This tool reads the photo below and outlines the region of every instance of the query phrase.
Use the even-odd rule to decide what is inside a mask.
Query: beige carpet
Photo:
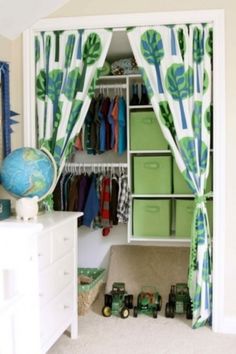
[[[213,333],[210,328],[203,328],[196,330],[191,329],[191,321],[185,320],[183,316],[179,316],[174,319],[166,319],[161,312],[157,319],[144,315],[141,315],[137,318],[130,317],[124,320],[114,316],[105,319],[101,314],[101,309],[103,305],[103,294],[101,293],[99,297],[86,315],[79,317],[79,338],[76,340],[71,340],[67,335],[63,335],[47,354],[236,354],[236,335],[223,335]]]
[[[212,332],[210,328],[206,327],[196,330],[192,330],[190,321],[186,320],[181,314],[174,319],[166,319],[162,310],[156,319],[141,314],[138,318],[133,318],[132,312],[130,318],[124,319],[114,316],[105,319],[101,314],[103,303],[103,290],[87,314],[79,317],[79,339],[72,340],[64,334],[47,354],[173,354],[236,354],[236,336],[216,334]],[[107,287],[109,291],[113,281],[126,281],[127,289],[135,294],[144,283],[156,285],[162,296],[164,306],[169,289],[171,282],[185,281],[187,276],[186,272],[188,259],[188,248],[165,248],[133,246],[113,246],[111,250],[111,256],[107,282]]]

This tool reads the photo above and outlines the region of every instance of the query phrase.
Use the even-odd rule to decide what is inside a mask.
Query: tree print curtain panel
[[[112,35],[112,31],[104,29],[92,30],[84,30],[40,32],[36,34],[35,39],[36,88],[36,111],[38,127],[38,145],[47,149],[51,153],[55,160],[58,168],[58,178],[63,168],[66,159],[70,153],[75,137],[79,132],[83,124],[92,96],[94,93],[96,82],[99,76],[104,63],[111,40]]]
[[[149,97],[164,135],[168,142],[172,151],[179,169],[195,196],[195,209],[192,228],[188,283],[193,305],[193,329],[211,322],[212,306],[212,261],[211,238],[206,207],[205,203],[207,196],[204,192],[209,171],[210,139],[210,133],[212,118],[212,37],[213,33],[211,24],[194,24],[192,25],[180,25],[141,27],[128,29],[128,37],[135,57],[147,89]]]

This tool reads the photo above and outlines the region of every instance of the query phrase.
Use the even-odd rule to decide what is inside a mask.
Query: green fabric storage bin
[[[155,113],[152,111],[142,111],[138,112],[131,112],[130,117],[130,150],[164,150],[168,148],[168,144],[166,140],[163,135],[156,117]]]
[[[193,217],[195,204],[194,200],[176,200],[175,209],[175,234],[177,238],[190,238],[191,236],[191,232]]]
[[[183,177],[177,166],[177,165],[174,160],[173,167],[173,183],[174,193],[177,194],[193,194],[193,193],[187,184],[187,183]],[[209,175],[208,176],[206,188],[206,193],[212,191],[213,185],[212,181],[213,177],[212,167],[212,163],[210,163]]]
[[[133,161],[133,192],[136,194],[171,194],[171,156],[134,156]]]
[[[143,199],[134,199],[133,204],[133,235],[136,237],[170,237],[170,217],[171,219],[170,210],[170,200]]]

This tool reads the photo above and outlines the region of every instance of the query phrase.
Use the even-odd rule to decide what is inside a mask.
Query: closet
[[[126,98],[127,128],[127,152],[120,156],[110,151],[103,154],[89,155],[84,152],[75,153],[68,163],[74,163],[83,167],[83,164],[127,164],[128,180],[131,193],[131,210],[127,230],[122,225],[122,230],[116,238],[106,238],[105,251],[103,238],[95,240],[89,230],[79,230],[79,263],[83,257],[82,263],[87,266],[84,256],[86,244],[86,253],[91,249],[91,241],[98,252],[100,247],[104,249],[100,256],[103,260],[111,244],[129,242],[148,245],[165,245],[186,246],[190,244],[189,233],[181,230],[183,225],[178,225],[180,219],[178,215],[183,215],[184,208],[188,212],[191,208],[193,197],[188,191],[182,189],[183,185],[173,160],[170,149],[165,143],[153,117],[151,104],[130,104],[134,85],[138,85],[140,97],[143,83],[140,75],[132,75],[122,76],[101,77],[97,85],[103,85],[105,90],[111,90],[107,86],[121,86],[122,95]],[[45,20],[38,23],[29,31],[25,33],[25,53],[26,57],[25,64],[25,119],[27,130],[25,127],[25,145],[35,145],[34,135],[35,129],[35,124],[32,119],[34,115],[34,95],[30,89],[33,78],[33,64],[32,37],[33,31],[52,29],[78,28],[78,23],[81,28],[91,28],[91,23],[93,28],[113,27],[117,28],[114,33],[108,56],[109,61],[129,56],[131,52],[125,32],[118,29],[130,26],[142,26],[155,23],[161,24],[182,23],[196,23],[204,21],[214,23],[214,33],[221,38],[222,20],[217,11],[201,12],[183,12],[178,14],[172,13],[140,15],[130,16],[131,15],[97,17],[91,22],[90,18],[71,19]],[[220,167],[224,160],[224,140],[222,132],[224,132],[224,122],[220,117],[224,116],[224,104],[217,98],[224,97],[220,83],[225,77],[219,61],[220,46],[217,39],[214,48],[214,129],[214,154],[212,149],[211,153],[213,161],[213,177],[208,180],[210,190],[214,179],[214,207],[209,206],[214,210],[214,235],[213,239],[214,255],[214,288],[219,290],[222,280],[219,276],[220,259],[223,251],[221,234],[224,234],[224,186],[224,170]],[[150,134],[154,132],[159,137],[160,145],[154,146],[142,145],[139,138],[139,124],[142,119],[146,120],[155,125]],[[148,182],[147,167],[155,170],[158,164],[164,167],[165,190],[154,190]],[[216,329],[220,327],[220,308],[222,309],[222,299],[219,292],[212,291],[214,295],[213,306],[214,321],[212,326]],[[159,211],[164,213],[161,219],[165,221],[160,230],[150,230],[142,229],[143,225],[151,224],[152,214]],[[148,211],[143,223],[139,224],[139,215],[143,216],[145,207]],[[141,177],[143,173],[147,184],[147,190]],[[146,144],[156,140],[147,139]],[[100,262],[96,259],[96,265]]]

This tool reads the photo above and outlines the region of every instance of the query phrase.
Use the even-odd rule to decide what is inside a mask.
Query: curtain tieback
[[[196,204],[201,204],[203,202],[205,203],[207,199],[208,198],[213,197],[213,192],[208,192],[208,193],[201,195],[195,195],[195,199],[194,199]]]

